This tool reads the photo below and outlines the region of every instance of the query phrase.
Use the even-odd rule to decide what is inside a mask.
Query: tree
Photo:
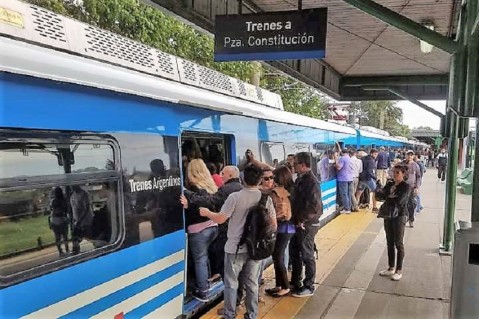
[[[402,136],[410,138],[411,134],[409,127],[402,123],[403,117],[402,109],[396,106],[394,102],[388,101],[365,101],[361,102],[355,102],[351,104],[350,113],[356,116],[359,120],[359,124],[362,126],[366,126],[381,127],[381,121],[383,121],[383,128],[394,136]]]

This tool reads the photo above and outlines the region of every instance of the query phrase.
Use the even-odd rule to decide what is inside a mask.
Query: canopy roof
[[[328,7],[328,23],[326,59],[292,60],[267,63],[315,87],[339,100],[401,99],[397,95],[387,90],[372,90],[371,86],[392,86],[396,92],[417,99],[445,99],[447,95],[448,76],[450,63],[450,54],[436,47],[429,53],[422,53],[420,49],[420,40],[350,5],[342,0],[302,0],[303,9],[322,7]],[[380,4],[418,23],[433,25],[435,31],[449,38],[453,39],[458,19],[459,0],[375,0]],[[215,14],[237,14],[240,0],[186,0],[182,1],[160,0],[143,0],[150,4],[154,3],[209,32],[213,30]],[[261,12],[298,10],[298,0],[243,0],[243,14]]]

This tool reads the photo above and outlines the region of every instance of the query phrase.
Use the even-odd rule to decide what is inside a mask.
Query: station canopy
[[[328,7],[326,58],[322,59],[271,61],[266,63],[314,87],[338,100],[398,100],[405,96],[414,99],[447,99],[448,77],[451,60],[451,55],[435,47],[428,53],[421,46],[420,40],[354,7],[342,0],[302,0],[302,9]],[[213,32],[215,15],[238,14],[241,1],[243,6],[242,14],[279,11],[298,10],[298,0],[190,0],[142,0],[146,3],[159,6],[208,32]],[[375,0],[375,2],[433,30],[448,38],[454,39],[458,22],[461,0]]]

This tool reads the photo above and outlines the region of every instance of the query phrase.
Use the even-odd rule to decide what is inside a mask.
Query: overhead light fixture
[[[434,46],[422,40],[420,40],[420,48],[421,52],[426,54],[431,53],[432,50]],[[425,27],[433,31],[435,30],[435,28],[434,24],[430,22],[426,22],[426,23],[421,24]]]

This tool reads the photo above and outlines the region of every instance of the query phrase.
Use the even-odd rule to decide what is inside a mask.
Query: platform
[[[375,214],[368,211],[339,216],[321,229],[317,236],[316,241],[320,253],[317,265],[317,288],[313,297],[307,298],[285,297],[281,299],[271,298],[264,294],[264,289],[274,286],[274,278],[272,266],[265,271],[266,284],[261,288],[261,295],[266,302],[260,304],[260,318],[270,319],[309,318],[340,319],[404,318],[433,319],[448,318],[452,260],[450,256],[439,256],[438,247],[441,241],[443,225],[445,184],[436,179],[435,170],[431,168],[426,173],[421,193],[424,209],[417,217],[414,228],[407,227],[405,237],[405,256],[402,281],[396,282],[379,276],[378,272],[387,267],[386,241],[381,219],[377,219]],[[471,197],[458,192],[457,199],[456,219],[470,220]],[[222,318],[216,314],[220,305],[201,317],[203,319]],[[241,316],[245,308],[240,307]]]

